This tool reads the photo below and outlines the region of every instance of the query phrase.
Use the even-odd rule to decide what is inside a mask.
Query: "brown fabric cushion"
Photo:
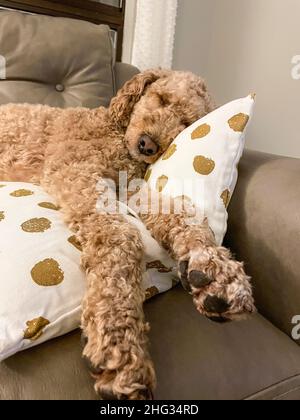
[[[300,315],[300,267],[299,260],[300,238],[300,219],[299,215],[300,201],[300,190],[299,186],[300,172],[300,159],[294,159],[260,153],[251,151],[247,151],[241,161],[239,168],[239,180],[229,208],[229,227],[226,242],[238,256],[238,258],[245,261],[247,271],[253,278],[255,297],[258,308],[261,313],[284,332],[291,336],[293,328],[292,319],[295,315]]]
[[[150,350],[156,366],[158,385],[155,395],[157,399],[167,399],[238,400],[252,398],[256,399],[255,395],[259,393],[261,400],[264,395],[269,399],[278,398],[282,393],[290,391],[296,388],[296,384],[290,382],[290,378],[297,378],[297,387],[300,387],[300,355],[299,347],[288,337],[259,315],[253,316],[246,321],[223,324],[214,323],[200,315],[192,304],[191,297],[179,287],[148,302],[146,306],[146,314],[151,326],[150,338],[151,342]],[[285,382],[285,387],[283,392],[276,385]],[[300,400],[300,389],[296,392]],[[268,389],[268,394],[263,394]]]
[[[191,301],[191,297],[179,287],[167,293],[159,296],[145,304],[146,315],[151,325],[150,337],[151,345],[151,353],[155,363],[158,380],[158,384],[155,394],[155,399],[231,399],[235,400],[246,399],[300,399],[300,349],[295,343],[258,314],[247,321],[224,324],[216,324],[199,315]],[[81,358],[80,334],[76,332],[59,338],[18,354],[0,364],[0,399],[97,399],[93,389],[93,383]]]
[[[114,94],[114,85],[112,65],[113,59],[112,46],[108,27],[104,25],[97,25],[82,21],[65,18],[57,18],[45,16],[2,11],[0,15],[0,54],[6,58],[6,80],[0,80],[0,105],[11,102],[18,103],[37,103],[60,107],[68,107],[81,106],[93,108],[102,105],[107,106]]]

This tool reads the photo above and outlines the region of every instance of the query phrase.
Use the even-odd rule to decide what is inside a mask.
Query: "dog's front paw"
[[[101,400],[153,400],[153,392],[156,382],[154,369],[151,360],[142,352],[132,347],[125,352],[123,348],[112,348],[108,357],[100,357],[99,359],[89,344],[89,341],[83,333],[82,335],[82,343],[84,347],[83,357],[91,374],[95,381],[94,387]],[[97,359],[102,361],[96,363]]]
[[[179,274],[183,287],[192,294],[195,305],[200,313],[217,322],[224,322],[237,319],[241,319],[247,315],[254,313],[256,311],[250,282],[250,278],[246,275],[242,264],[232,259],[229,251],[222,247],[210,247],[202,248],[190,250],[188,257],[187,255],[179,264]]]
[[[134,379],[132,371],[128,376],[128,372],[104,370],[92,375],[95,380],[94,389],[102,400],[153,400],[153,392],[150,384],[146,385],[142,383],[141,377],[139,375],[143,376],[148,375],[147,371],[134,373],[137,375]]]

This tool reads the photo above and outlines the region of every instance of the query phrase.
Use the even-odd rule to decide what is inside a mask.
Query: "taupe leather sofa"
[[[155,362],[158,379],[155,399],[234,399],[300,399],[300,341],[291,340],[292,318],[300,312],[300,187],[300,161],[248,151],[241,162],[239,183],[230,207],[229,231],[226,240],[227,244],[246,264],[247,271],[253,276],[256,300],[260,314],[242,322],[218,325],[199,315],[192,305],[190,296],[179,287],[153,299],[145,305],[146,316],[152,326],[150,335],[152,356]],[[107,104],[120,86],[138,70],[119,62],[114,65],[108,29],[83,22],[37,16],[25,16],[18,13],[0,12],[0,52],[6,59],[6,80],[0,81],[0,103],[15,102],[40,103],[64,107],[82,105],[90,107]],[[0,399],[96,399],[92,381],[81,358],[80,333],[77,331],[16,355],[0,364]]]

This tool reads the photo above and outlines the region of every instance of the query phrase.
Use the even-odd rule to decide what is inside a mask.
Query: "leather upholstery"
[[[300,399],[300,351],[296,344],[262,317],[258,315],[246,321],[226,324],[216,324],[199,315],[193,306],[189,295],[180,286],[167,293],[156,297],[145,304],[146,316],[151,325],[150,337],[151,353],[155,363],[158,379],[158,386],[155,392],[155,399],[237,400],[246,399]],[[80,355],[80,334],[76,332],[63,337],[56,339],[16,355],[2,363],[0,367],[0,399],[96,399],[91,380]]]
[[[283,393],[298,387],[297,395],[300,400],[300,353],[297,345],[262,317],[258,314],[245,321],[225,324],[217,324],[199,315],[191,301],[191,297],[179,287],[176,289],[149,301],[145,308],[147,317],[152,327],[150,332],[151,352],[156,367],[158,384],[155,395],[156,399],[239,400],[251,398],[256,399],[256,393],[264,400],[265,391],[269,391],[268,398],[278,398]],[[283,391],[275,387],[283,382],[286,386]],[[296,383],[290,384],[290,378],[295,379]]]
[[[247,270],[253,278],[255,296],[257,305],[261,313],[275,325],[290,336],[294,327],[291,319],[296,315],[300,315],[300,267],[299,260],[300,238],[300,189],[299,185],[300,175],[300,160],[247,151],[242,159],[239,169],[239,181],[229,209],[229,228],[226,241],[239,258],[245,261]]]
[[[60,107],[72,107],[81,106],[93,108],[102,105],[107,106],[114,95],[114,85],[112,64],[113,60],[112,45],[108,26],[102,25],[96,25],[83,21],[64,18],[56,18],[38,15],[32,15],[15,12],[0,11],[0,54],[6,59],[6,80],[0,80],[0,104],[15,102],[39,103]]]

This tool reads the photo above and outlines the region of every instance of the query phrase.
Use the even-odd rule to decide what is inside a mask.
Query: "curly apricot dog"
[[[155,373],[147,349],[147,325],[144,320],[143,311],[144,294],[141,287],[143,272],[143,246],[139,232],[119,214],[99,214],[96,209],[97,192],[96,185],[101,177],[117,180],[119,171],[127,171],[129,180],[144,176],[147,165],[155,161],[168,147],[174,138],[186,127],[213,109],[211,98],[202,79],[189,73],[158,70],[150,70],[136,76],[123,87],[112,101],[108,109],[102,108],[93,110],[78,108],[66,110],[37,105],[7,105],[0,107],[0,180],[33,182],[41,184],[58,202],[70,228],[75,231],[83,247],[82,266],[86,271],[88,287],[83,303],[82,326],[85,339],[84,357],[88,359],[95,379],[95,389],[103,398],[140,399],[150,398],[155,385]],[[215,320],[229,320],[255,311],[250,283],[241,263],[236,262],[225,248],[216,246],[213,236],[208,226],[191,226],[186,224],[184,215],[141,215],[143,221],[154,237],[176,258],[183,283],[189,287],[199,312]]]

